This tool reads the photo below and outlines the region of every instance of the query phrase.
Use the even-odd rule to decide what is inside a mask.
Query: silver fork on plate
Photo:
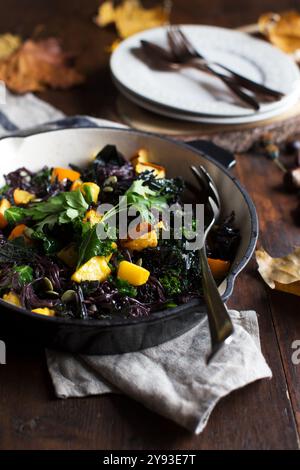
[[[233,334],[234,328],[226,307],[219,292],[208,263],[205,244],[207,236],[212,227],[218,218],[220,213],[220,198],[216,187],[212,179],[206,170],[202,166],[196,167],[191,165],[191,169],[197,180],[200,186],[206,208],[209,209],[208,214],[208,220],[205,226],[202,246],[199,251],[200,261],[202,276],[202,282],[204,298],[206,303],[208,320],[211,338],[211,350],[207,358],[207,365],[229,337]]]
[[[143,60],[147,63],[149,67],[158,70],[164,70],[175,71],[192,67],[217,77],[230,89],[230,91],[246,104],[255,110],[259,110],[260,106],[255,98],[247,93],[236,83],[235,79],[227,75],[217,72],[210,67],[203,61],[192,59],[182,62],[177,61],[173,54],[169,52],[157,45],[148,41],[141,40],[141,45],[144,52]]]
[[[281,99],[284,95],[282,92],[272,89],[254,81],[232,70],[225,65],[214,61],[210,61],[200,53],[198,49],[195,48],[188,38],[178,26],[170,26],[167,32],[168,40],[171,50],[178,62],[184,63],[198,58],[202,63],[204,62],[209,68],[216,66],[220,69],[222,69],[230,74],[236,81],[236,83],[245,88],[263,96],[269,97],[270,99],[277,100]],[[212,69],[217,75],[218,72]]]

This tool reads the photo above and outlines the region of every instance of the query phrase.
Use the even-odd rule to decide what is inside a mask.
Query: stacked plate
[[[112,55],[110,65],[114,81],[120,92],[136,104],[155,113],[179,120],[217,124],[240,124],[251,123],[275,117],[285,112],[299,100],[300,92],[300,74],[297,66],[290,57],[268,43],[237,31],[209,26],[187,25],[179,26],[192,43],[196,49],[208,59],[222,64],[244,76],[275,90],[285,93],[281,100],[273,102],[261,104],[259,111],[255,111],[237,100],[220,80],[215,77],[195,69],[183,69],[179,71],[159,71],[151,69],[146,63],[141,60],[136,52],[140,49],[140,43],[141,39],[155,43],[162,47],[168,48],[166,27],[156,28],[139,33],[122,42]]]

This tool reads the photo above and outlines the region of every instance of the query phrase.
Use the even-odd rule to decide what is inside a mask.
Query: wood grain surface
[[[42,349],[21,339],[11,338],[13,332],[0,329],[0,339],[7,339],[7,365],[0,365],[0,449],[297,449],[299,445],[300,419],[300,365],[294,365],[291,360],[293,340],[300,339],[299,298],[272,291],[265,286],[257,274],[255,263],[253,259],[239,277],[229,306],[238,309],[254,309],[258,312],[263,352],[273,372],[273,379],[257,382],[233,393],[217,405],[204,432],[198,436],[194,436],[173,423],[149,411],[139,404],[124,396],[107,396],[78,399],[59,400],[55,398],[46,366],[44,353]],[[116,101],[117,94],[111,81],[108,66],[109,57],[105,50],[115,37],[113,29],[101,30],[92,23],[99,2],[95,0],[43,0],[11,0],[7,2],[0,0],[0,33],[13,32],[26,37],[31,35],[39,28],[44,36],[55,35],[61,37],[66,47],[80,53],[79,66],[88,76],[86,84],[70,91],[47,91],[38,95],[68,114],[86,114],[118,120]],[[285,254],[300,242],[300,232],[291,215],[291,210],[298,204],[295,196],[285,194],[281,188],[282,174],[271,162],[252,153],[237,156],[236,174],[253,198],[258,211],[261,229],[259,243],[275,256]],[[261,12],[296,7],[297,1],[281,0],[222,0],[173,0],[172,21],[176,23],[201,23],[232,27],[254,22]],[[282,132],[290,133],[283,126]],[[222,142],[226,144],[225,135]]]

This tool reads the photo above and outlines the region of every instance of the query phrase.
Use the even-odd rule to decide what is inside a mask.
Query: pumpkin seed
[[[105,186],[103,189],[104,192],[113,192],[114,189],[110,186]]]
[[[44,292],[49,296],[54,298],[58,298],[59,297],[59,293],[58,293],[54,291],[51,290],[49,291]]]
[[[46,292],[47,291],[53,291],[53,285],[50,279],[46,277],[44,277],[42,281],[43,282],[43,286]]]
[[[104,182],[104,186],[106,186],[110,184],[116,184],[118,180],[118,178],[117,177],[113,175],[114,176],[109,176]]]
[[[65,303],[69,303],[77,300],[77,293],[73,290],[70,289],[70,290],[65,291],[61,297],[61,300]]]

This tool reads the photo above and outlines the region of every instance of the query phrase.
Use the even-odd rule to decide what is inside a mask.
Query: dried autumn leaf
[[[4,60],[0,61],[0,80],[3,80],[8,88],[15,93],[24,93],[30,91],[39,91],[48,86],[54,88],[61,88],[65,89],[82,82],[84,77],[71,65],[71,57],[63,52],[57,39],[53,38],[38,41],[28,40],[16,51]]]
[[[114,23],[115,19],[115,8],[113,2],[114,1],[106,1],[99,7],[97,16],[95,19],[96,23],[101,27],[104,27],[112,23]]]
[[[13,35],[9,33],[1,35],[0,36],[0,60],[6,59],[8,57],[16,50],[21,46],[22,41],[20,37],[16,35]]]
[[[273,258],[263,249],[256,251],[256,258],[258,265],[258,270],[266,283],[273,289],[274,289],[290,293],[300,296],[300,246],[295,251],[284,257],[280,258]]]
[[[98,25],[102,27],[114,22],[120,38],[126,38],[140,31],[168,23],[170,11],[170,1],[165,1],[162,6],[156,6],[149,9],[145,9],[139,0],[124,0],[120,5],[114,6],[113,0],[107,0],[99,7],[98,14],[95,20]]]
[[[271,43],[288,53],[296,53],[300,48],[300,14],[295,11],[288,11],[281,14],[271,13],[262,14],[258,22],[260,31],[269,39]]]

